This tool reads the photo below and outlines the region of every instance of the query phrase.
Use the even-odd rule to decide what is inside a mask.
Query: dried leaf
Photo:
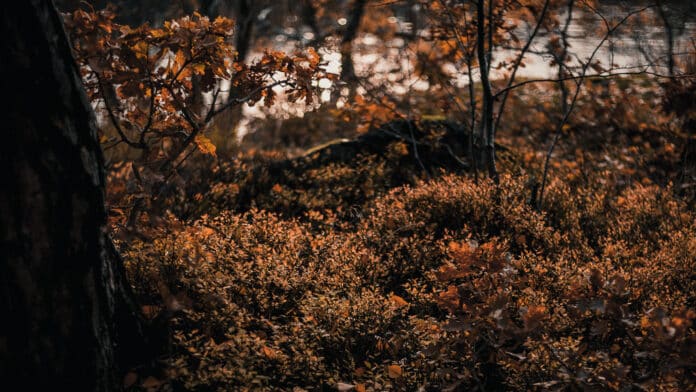
[[[262,353],[265,357],[269,359],[273,359],[277,358],[277,352],[273,349],[269,347],[265,346],[263,346],[262,349]]]
[[[355,385],[345,383],[341,382],[339,382],[338,381],[337,386],[338,391],[342,392],[346,391],[350,391],[355,389]]]
[[[395,378],[393,379],[400,378],[402,375],[402,370],[401,366],[397,365],[389,365],[388,368],[388,376],[391,378]]]
[[[199,134],[195,137],[194,141],[198,149],[204,154],[209,155],[216,156],[216,147],[208,137]]]
[[[397,295],[393,294],[389,297],[389,300],[399,308],[410,305],[409,304],[409,303],[401,297]]]

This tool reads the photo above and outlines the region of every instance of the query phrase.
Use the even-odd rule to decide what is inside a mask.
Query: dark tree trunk
[[[366,0],[355,0],[351,9],[346,27],[342,38],[340,50],[342,58],[341,62],[342,68],[341,76],[343,80],[352,83],[356,77],[354,67],[352,56],[352,46],[353,42],[357,36],[362,18],[365,10]]]
[[[233,11],[235,23],[235,49],[237,53],[236,61],[244,63],[249,55],[254,35],[255,22],[260,8],[259,4],[255,4],[252,0],[237,0],[233,5]],[[214,132],[222,133],[222,144],[218,144],[218,154],[222,156],[229,156],[234,153],[236,142],[236,131],[243,117],[243,105],[235,105],[230,108],[213,119],[214,128],[218,129]],[[229,102],[242,97],[241,91],[230,84],[227,99]]]
[[[489,177],[498,182],[498,176],[495,158],[495,132],[493,118],[493,100],[491,84],[489,77],[490,68],[488,63],[489,59],[485,46],[486,39],[485,26],[486,17],[484,6],[484,1],[480,0],[477,4],[477,53],[479,62],[480,78],[483,89],[483,103],[480,125],[480,132],[479,139],[483,146],[479,148],[485,151],[486,164],[489,173]],[[494,23],[493,22],[489,7],[488,24]],[[490,47],[487,52],[490,52]],[[489,39],[489,46],[491,45]]]
[[[683,196],[691,205],[696,205],[696,119],[687,119],[684,123],[683,130],[687,140],[683,144],[683,149],[681,155],[681,169],[676,181],[677,192]]]
[[[251,43],[254,27],[254,22],[257,15],[257,11],[251,0],[239,0],[236,7],[236,13],[235,49],[237,52],[237,61],[244,62],[247,58]]]
[[[664,29],[665,35],[665,40],[667,48],[667,52],[665,55],[667,58],[667,62],[668,72],[670,76],[674,76],[674,70],[675,66],[674,57],[674,30],[667,11],[666,7],[661,0],[656,1],[657,11],[659,16],[662,21]]]
[[[367,0],[354,0],[348,13],[348,20],[342,34],[340,46],[341,62],[341,71],[340,78],[347,86],[349,90],[348,100],[352,102],[356,92],[357,76],[355,72],[353,57],[353,43],[357,36],[359,31],[361,22],[365,11]],[[332,95],[331,101],[335,104],[340,96],[340,89],[335,89]]]
[[[301,15],[303,23],[309,27],[314,35],[315,40],[320,38],[322,33],[317,19],[317,10],[311,0],[303,0],[302,5]]]
[[[0,12],[1,89],[8,99],[2,108],[3,138],[0,158],[4,174],[0,190],[0,308],[4,314],[0,327],[0,375],[3,380],[21,382],[23,390],[49,390],[53,389],[103,391],[118,389],[123,363],[131,360],[136,336],[141,336],[120,261],[105,231],[104,181],[103,160],[97,138],[93,114],[83,90],[59,15],[49,0],[26,0],[3,6]]]

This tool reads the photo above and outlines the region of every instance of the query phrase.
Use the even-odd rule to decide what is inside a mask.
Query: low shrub
[[[359,390],[467,390],[482,386],[487,389],[540,390],[550,389],[611,390],[639,389],[682,390],[693,384],[696,346],[694,301],[696,261],[696,215],[664,188],[634,184],[617,193],[590,186],[570,192],[563,179],[555,179],[549,187],[547,211],[537,212],[527,203],[527,178],[504,175],[499,184],[456,175],[447,175],[410,187],[398,188],[374,200],[353,223],[346,224],[331,210],[309,212],[295,219],[255,208],[243,214],[225,212],[187,224],[169,224],[165,233],[152,240],[135,240],[122,244],[128,272],[147,315],[168,321],[174,350],[166,359],[168,382],[176,390],[334,390],[338,387]]]

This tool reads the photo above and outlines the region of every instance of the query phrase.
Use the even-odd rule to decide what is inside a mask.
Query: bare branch
[[[593,8],[592,9],[604,20],[607,27],[607,31],[600,42],[593,51],[585,64],[583,64],[581,75],[575,79],[576,87],[575,92],[571,101],[566,110],[562,119],[558,124],[555,130],[554,138],[547,152],[544,167],[539,195],[538,209],[543,206],[543,200],[549,167],[550,160],[562,132],[563,128],[567,122],[575,106],[588,70],[594,58],[600,49],[610,36],[629,19],[633,16],[643,12],[655,6],[650,5],[629,13],[612,27],[609,27],[608,22],[604,16]]]
[[[94,74],[97,79],[98,84],[105,107],[108,116],[112,124],[124,143],[132,147],[140,149],[147,149],[147,145],[143,143],[131,141],[127,136],[123,130],[120,123],[116,117],[116,116],[110,102],[106,95],[106,89],[107,87],[105,82],[96,70],[92,70]]]
[[[511,75],[506,86],[508,88],[514,83],[518,69],[519,69],[525,56],[537,34],[546,15],[549,6],[550,0],[545,0],[543,8],[535,26],[525,45],[524,46],[517,57],[513,66]],[[503,115],[506,103],[510,90],[506,89],[502,96],[501,102],[499,106],[498,113],[495,124],[495,128],[498,128]],[[498,93],[494,96],[497,97]]]

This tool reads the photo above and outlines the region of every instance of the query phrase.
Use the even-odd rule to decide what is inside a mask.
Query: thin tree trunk
[[[657,0],[656,2],[658,13],[662,21],[665,31],[665,39],[667,47],[667,54],[666,52],[668,72],[670,76],[674,76],[674,70],[675,66],[674,57],[674,33],[672,25],[670,22],[669,17],[666,11],[665,6],[661,0]]]
[[[302,5],[302,9],[301,14],[303,23],[309,27],[314,35],[314,39],[319,39],[322,33],[318,23],[317,16],[317,10],[311,0],[303,0]]]
[[[482,114],[480,124],[480,139],[485,149],[486,164],[490,178],[498,182],[498,175],[495,160],[495,131],[493,128],[493,101],[492,90],[489,78],[489,69],[487,61],[485,25],[486,17],[485,13],[484,0],[479,0],[477,4],[477,54],[479,62],[480,77],[483,89],[482,110]],[[489,14],[489,19],[493,16]],[[491,19],[488,23],[492,23]]]
[[[254,5],[251,0],[236,0],[234,10],[236,26],[235,27],[235,49],[237,53],[236,61],[243,62],[247,59],[251,46],[254,30],[254,25],[258,12],[258,5]],[[213,120],[215,132],[222,133],[219,137],[223,140],[223,144],[219,146],[218,153],[223,156],[227,155],[233,152],[237,142],[236,131],[243,117],[243,105],[235,105],[219,115]],[[231,102],[236,99],[240,98],[240,94],[234,86],[230,85],[227,100]]]
[[[81,84],[60,17],[49,0],[27,0],[0,8],[0,51],[4,54],[0,66],[2,91],[11,98],[3,105],[3,138],[1,160],[4,172],[0,195],[0,304],[4,317],[0,327],[0,376],[7,382],[20,382],[23,390],[75,390],[108,391],[117,389],[121,381],[119,371],[124,363],[132,360],[141,335],[122,267],[105,229],[104,183],[103,160],[96,133],[94,117]]]
[[[352,57],[353,51],[353,43],[358,34],[361,21],[364,13],[367,0],[354,0],[342,39],[340,47],[341,57],[341,80],[347,83],[350,90],[350,98],[354,97],[355,91],[356,77],[353,59]]]
[[[254,6],[251,4],[251,0],[239,0],[238,3],[236,13],[236,22],[235,41],[237,54],[237,60],[243,62],[247,58],[250,47],[256,13],[254,10]]]

